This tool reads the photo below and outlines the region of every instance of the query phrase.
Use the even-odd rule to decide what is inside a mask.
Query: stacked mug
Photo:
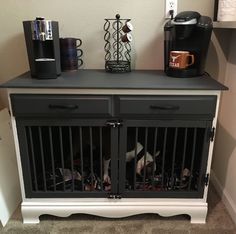
[[[83,61],[81,58],[82,54],[83,56],[83,51],[80,49],[79,48],[82,44],[82,40],[77,38],[60,38],[60,47],[61,63],[61,67],[62,71],[71,71],[76,70],[81,66],[83,65]]]

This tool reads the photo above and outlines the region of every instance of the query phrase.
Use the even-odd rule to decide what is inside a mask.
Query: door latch
[[[120,126],[122,126],[122,122],[118,120],[109,120],[111,121],[107,121],[106,124],[107,125],[111,127],[116,128]]]
[[[119,194],[109,194],[108,197],[108,199],[120,199],[123,197]]]

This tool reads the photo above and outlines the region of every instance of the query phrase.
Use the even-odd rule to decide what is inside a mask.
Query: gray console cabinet
[[[85,213],[109,217],[121,217],[143,213],[157,213],[164,216],[183,214],[190,214],[192,223],[205,223],[207,211],[207,193],[215,131],[219,106],[220,91],[228,89],[207,76],[188,79],[169,78],[159,71],[137,71],[127,74],[108,74],[101,71],[89,70],[70,74],[66,73],[55,81],[33,80],[26,74],[1,86],[8,89],[19,171],[23,201],[22,206],[23,219],[25,223],[32,223],[39,222],[39,216],[43,214],[49,214],[61,216],[67,216],[73,213]]]

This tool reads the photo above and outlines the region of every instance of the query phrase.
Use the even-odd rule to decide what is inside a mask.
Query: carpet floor
[[[138,215],[126,218],[118,219],[111,219],[88,215],[76,214],[66,218],[62,218],[46,215],[40,216],[40,224],[22,224],[22,219],[20,211],[20,208],[17,209],[6,226],[3,228],[0,227],[0,234],[55,234],[60,233],[67,234],[89,234],[93,233],[100,234],[137,234],[141,233],[148,234],[190,234],[236,234],[236,227],[229,215],[225,207],[212,186],[210,186],[209,195],[209,209],[206,224],[190,224],[190,220],[188,216],[182,215],[167,218],[161,217],[155,214],[148,214]]]

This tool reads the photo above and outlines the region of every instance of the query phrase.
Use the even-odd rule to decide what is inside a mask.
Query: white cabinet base
[[[26,202],[28,201],[22,203],[22,214],[24,223],[39,223],[39,216],[45,214],[57,216],[62,217],[67,217],[73,214],[79,213],[99,216],[111,218],[117,218],[126,217],[139,214],[150,213],[155,213],[165,217],[179,215],[184,214],[189,215],[191,219],[191,223],[206,223],[207,207],[207,203],[201,202],[162,202],[148,201],[143,200],[143,202],[137,201],[136,203],[133,198],[131,202],[116,201],[92,202],[64,202],[43,202]]]

